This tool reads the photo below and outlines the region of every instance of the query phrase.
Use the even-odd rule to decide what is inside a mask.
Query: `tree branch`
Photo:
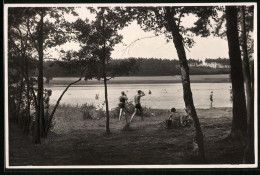
[[[106,78],[106,80],[107,80],[110,81],[108,80],[115,78],[113,77],[109,77],[111,78]]]
[[[29,30],[29,17],[28,17],[26,22],[27,28],[26,37],[25,44],[25,48],[27,48],[28,44],[29,33],[28,28]]]
[[[20,48],[17,46],[12,38],[13,37],[9,37],[9,38],[12,42],[12,43],[16,48],[19,52],[22,52]]]
[[[182,10],[179,16],[177,27],[178,25],[178,29],[179,27],[181,21],[180,21],[184,12],[184,8],[182,8]]]
[[[130,43],[130,45],[127,46],[123,54],[122,54],[122,56],[124,55],[127,49],[129,49],[132,45],[138,41],[143,39],[147,39],[147,38],[154,38],[154,37],[157,37],[161,35],[156,35],[156,36],[143,37],[143,38],[139,38],[135,40],[132,43]],[[162,35],[162,34],[161,34]],[[128,51],[129,51],[129,50]]]
[[[67,86],[63,92],[60,96],[56,103],[56,104],[53,110],[52,111],[52,112],[48,120],[47,119],[47,123],[45,129],[45,135],[47,138],[47,135],[49,131],[51,123],[52,120],[58,106],[63,96],[69,88],[70,86],[75,84],[79,82],[79,80],[80,82],[82,78],[85,71],[86,71],[87,67],[85,67],[82,71],[79,79],[73,82],[68,85]]]
[[[29,28],[27,25],[29,33],[30,34],[35,47],[37,51],[38,53],[39,51],[39,50],[35,41],[36,40],[32,38],[32,34],[30,30],[30,26]]]
[[[187,49],[190,53],[190,51],[184,43],[183,44],[186,50]]]

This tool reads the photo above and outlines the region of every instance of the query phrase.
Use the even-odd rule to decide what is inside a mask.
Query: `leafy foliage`
[[[203,6],[199,7],[189,6],[181,6],[177,7],[170,7],[174,9],[174,19],[178,26],[183,38],[183,42],[185,46],[191,48],[195,43],[192,37],[194,33],[203,37],[206,37],[210,35],[211,21],[212,20],[216,21],[218,16],[217,11],[222,7],[215,7]],[[167,42],[172,39],[172,37],[168,25],[165,19],[165,7],[130,7],[126,9],[133,17],[133,18],[137,20],[142,29],[146,31],[154,31],[156,35],[164,34]],[[197,21],[195,22],[193,27],[185,27],[182,23],[182,18],[189,15],[194,15],[197,17]]]
[[[100,80],[106,79],[105,74],[107,74],[112,77],[119,75],[128,74],[131,70],[136,68],[134,60],[125,61],[115,64],[111,62],[111,53],[114,49],[113,48],[114,46],[122,41],[122,36],[118,34],[118,31],[128,24],[131,20],[127,12],[120,7],[111,8],[105,7],[100,7],[96,8],[88,8],[90,12],[96,15],[96,19],[93,21],[79,19],[73,23],[72,27],[75,32],[76,30],[76,36],[75,40],[80,42],[81,49],[77,52],[70,52],[71,56],[68,56],[68,51],[66,57],[67,61],[75,60],[75,64],[77,62],[81,68],[83,64],[87,69],[85,75],[85,80],[94,78]]]
[[[43,78],[41,73],[40,73],[43,68],[41,63],[43,56],[48,59],[48,54],[44,54],[43,51],[51,47],[55,47],[64,43],[70,38],[71,38],[70,33],[69,23],[65,20],[64,15],[66,13],[71,13],[76,15],[72,8],[63,8],[42,7],[38,8],[30,7],[14,7],[16,8],[8,7],[8,55],[10,78],[9,84],[10,88],[16,89],[8,96],[18,96],[19,100],[13,100],[11,105],[15,105],[19,112],[25,110],[25,115],[22,119],[24,120],[23,125],[24,123],[23,129],[28,133],[31,120],[30,111],[34,109],[38,110],[37,102],[35,92],[37,89],[37,96],[43,96],[43,92],[41,91],[43,84],[42,84],[41,88],[35,89],[34,86],[36,79],[32,77],[37,75],[36,70],[38,70],[39,81]],[[21,82],[21,86],[15,86],[16,82]],[[46,77],[50,78],[47,73]],[[32,109],[30,108],[32,103]],[[43,110],[43,107],[39,108]],[[37,98],[42,100],[41,98]]]
[[[206,58],[205,61],[205,63],[218,63],[224,66],[226,66],[230,65],[230,60],[226,58],[211,59]]]

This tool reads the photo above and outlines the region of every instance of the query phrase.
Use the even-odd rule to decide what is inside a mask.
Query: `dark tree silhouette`
[[[73,8],[65,8],[61,7],[55,8],[41,7],[39,8],[25,7],[17,8],[9,8],[9,26],[8,30],[9,34],[9,42],[12,46],[13,49],[16,48],[16,52],[20,54],[18,58],[22,58],[24,61],[21,67],[22,68],[21,72],[23,77],[26,81],[27,99],[27,105],[26,109],[27,113],[25,122],[24,123],[24,130],[28,131],[29,123],[30,121],[26,118],[30,119],[29,115],[30,107],[30,93],[34,100],[36,111],[35,128],[33,140],[34,143],[40,143],[40,138],[44,136],[45,126],[44,114],[43,93],[43,61],[47,54],[44,54],[44,50],[65,43],[69,37],[69,24],[64,18],[64,13],[73,13]],[[29,77],[29,63],[31,58],[39,60],[33,64],[37,65],[38,71],[38,75],[37,73],[38,81],[37,98],[35,94],[33,85],[29,85],[34,81],[31,81],[32,77]],[[11,50],[9,50],[11,57],[14,52]],[[18,32],[19,37],[15,37]],[[53,22],[47,19],[53,19]]]
[[[115,8],[103,7],[96,8],[88,8],[90,12],[96,15],[96,19],[90,23],[88,20],[78,20],[73,24],[74,28],[78,31],[77,35],[77,39],[81,44],[81,50],[77,53],[72,54],[80,60],[85,60],[86,67],[88,67],[85,76],[85,80],[92,79],[94,78],[103,81],[104,85],[105,93],[106,115],[106,132],[110,134],[109,119],[110,119],[109,112],[108,100],[107,83],[110,79],[117,75],[126,74],[135,66],[135,62],[122,62],[119,64],[111,64],[111,53],[115,45],[121,42],[122,36],[118,34],[118,30],[122,29],[131,19],[124,12],[120,7]]]
[[[199,149],[199,158],[201,162],[205,162],[204,146],[203,139],[203,134],[201,129],[200,124],[195,108],[193,101],[193,99],[190,85],[189,70],[188,64],[185,51],[183,44],[183,39],[181,35],[180,34],[179,29],[174,19],[175,8],[166,7],[165,9],[166,11],[165,18],[168,23],[169,30],[171,31],[173,38],[173,42],[177,51],[178,56],[179,58],[181,70],[182,83],[183,87],[184,100],[187,112],[193,119],[194,121],[194,125],[196,129],[196,138],[198,143]]]
[[[226,10],[227,30],[227,35],[229,52],[231,71],[232,90],[233,92],[233,114],[232,127],[230,136],[233,137],[242,136],[240,135],[245,135],[247,131],[247,120],[246,105],[244,89],[244,82],[242,68],[242,63],[238,37],[237,15],[237,7],[233,6],[226,6]]]

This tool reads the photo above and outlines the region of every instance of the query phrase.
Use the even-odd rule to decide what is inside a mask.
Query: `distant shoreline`
[[[107,84],[162,84],[177,83],[181,83],[181,76],[141,76],[139,77],[116,77],[107,82],[109,83]],[[193,83],[230,83],[230,81],[229,74],[219,74],[217,75],[190,75],[190,82]],[[66,86],[70,83],[75,81],[79,79],[76,77],[54,77],[50,82],[49,84],[44,84],[47,86]],[[99,85],[103,84],[103,81],[94,80],[90,80],[86,81],[83,80],[79,82],[75,85]]]

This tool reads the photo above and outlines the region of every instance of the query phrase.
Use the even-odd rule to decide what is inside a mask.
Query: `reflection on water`
[[[182,84],[179,83],[175,84],[114,84],[108,85],[108,92],[109,108],[115,108],[119,102],[119,98],[121,91],[125,91],[128,97],[129,101],[133,101],[134,97],[139,89],[145,92],[146,96],[142,97],[141,101],[142,105],[156,109],[169,109],[173,107],[180,109],[180,108],[184,108],[184,105]],[[210,101],[209,97],[212,90],[213,92],[213,107],[232,107],[230,100],[230,90],[229,92],[230,83],[192,83],[191,86],[194,102],[196,108],[210,108]],[[93,85],[91,86],[78,86],[70,87],[68,91],[65,94],[61,101],[61,104],[80,105],[85,103],[92,104],[98,107],[102,107],[104,100],[104,87],[101,85]],[[50,103],[55,104],[57,100],[65,88],[66,87],[57,87],[54,86],[49,88],[53,91]],[[149,95],[149,89],[152,92]],[[98,98],[95,97],[98,93]]]

